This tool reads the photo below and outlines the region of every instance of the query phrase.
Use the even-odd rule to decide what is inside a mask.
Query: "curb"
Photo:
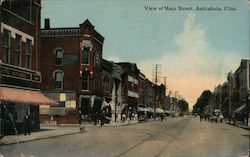
[[[33,141],[42,140],[43,139],[54,138],[68,135],[82,133],[87,131],[80,131],[78,132],[67,133],[65,134],[57,135],[45,137],[36,138],[28,140],[25,140],[17,142],[3,143],[0,142],[0,146],[9,145],[17,144],[22,143]]]
[[[231,123],[227,122],[225,122],[226,124],[236,127],[247,130],[250,130],[250,127],[249,126],[245,126],[235,125]]]

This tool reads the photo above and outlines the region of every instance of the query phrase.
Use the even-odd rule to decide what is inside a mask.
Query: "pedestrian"
[[[125,122],[126,118],[126,116],[123,112],[122,117],[122,121]]]
[[[105,112],[102,110],[100,114],[100,122],[101,128],[104,124],[105,116]]]
[[[164,116],[161,112],[161,121],[163,121],[164,117]]]
[[[26,135],[28,133],[30,136],[31,128],[31,118],[29,114],[27,113],[23,120],[24,126],[24,135]]]
[[[200,122],[202,122],[203,116],[201,112],[200,115]]]
[[[98,118],[98,112],[95,112],[93,116],[94,124],[95,126],[97,124]]]
[[[219,116],[220,122],[223,122],[223,119],[224,117],[221,113]]]

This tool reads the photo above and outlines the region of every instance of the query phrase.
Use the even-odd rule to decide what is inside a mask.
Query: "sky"
[[[153,67],[157,64],[161,65],[160,72],[160,77],[166,77],[167,93],[177,93],[183,97],[189,104],[190,109],[194,105],[197,99],[205,89],[213,91],[216,86],[225,82],[227,73],[231,71],[234,72],[240,64],[241,59],[249,59],[250,13],[250,2],[247,0],[160,0],[76,0],[42,0],[41,28],[43,28],[44,18],[50,18],[50,27],[77,27],[87,19],[94,25],[96,30],[105,38],[103,48],[103,58],[117,62],[127,62],[136,63],[138,68],[148,79],[153,81],[152,77]],[[218,10],[197,10],[197,6],[199,8],[212,7]],[[192,9],[186,10],[178,9],[183,7]],[[150,10],[147,8],[156,8]],[[174,10],[169,8],[177,8]],[[220,12],[217,8],[221,8]]]

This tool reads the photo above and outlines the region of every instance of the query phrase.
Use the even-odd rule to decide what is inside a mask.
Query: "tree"
[[[193,113],[202,113],[204,112],[204,108],[208,105],[209,105],[209,100],[212,94],[210,90],[204,90],[199,98],[198,98],[196,103],[193,107]]]
[[[178,103],[178,105],[181,111],[183,112],[188,111],[189,107],[188,109],[188,105],[187,101],[186,101],[182,99],[183,100],[179,100]]]

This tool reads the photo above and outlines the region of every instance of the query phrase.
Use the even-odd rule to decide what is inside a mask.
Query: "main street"
[[[131,157],[211,157],[239,157],[248,155],[249,143],[249,131],[223,123],[213,123],[206,121],[200,122],[199,118],[195,118],[190,116],[191,117],[175,118],[167,118],[162,122],[158,120],[150,122],[130,125],[126,126],[112,127],[106,126],[102,127],[98,126],[90,126],[86,127],[86,132],[75,134],[27,142],[18,144],[2,146],[0,148],[0,153],[5,157],[76,157]]]

